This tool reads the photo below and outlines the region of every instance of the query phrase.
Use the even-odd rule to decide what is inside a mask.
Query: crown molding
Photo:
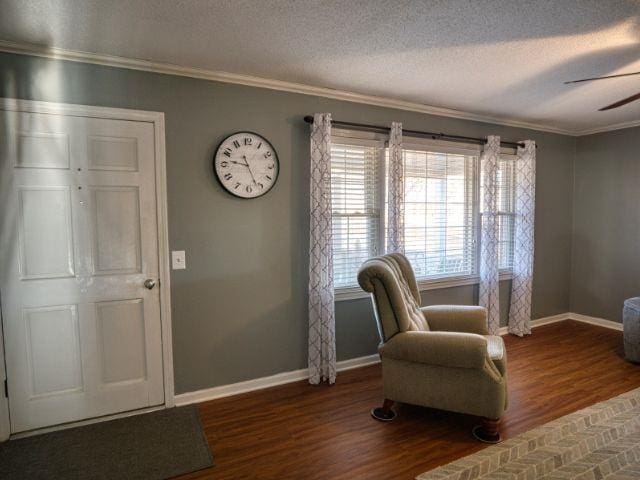
[[[623,129],[635,127],[640,126],[640,120],[633,120],[635,121],[624,122],[608,126],[589,129],[579,131],[573,134],[575,136],[583,136]]]
[[[11,53],[122,68],[222,82],[316,96],[352,102],[416,112],[439,116],[461,119],[573,136],[576,132],[536,123],[531,123],[519,120],[478,114],[402,100],[363,94],[348,91],[240,74],[187,67],[166,63],[101,54],[70,50],[40,45],[0,40],[0,52]]]
[[[640,120],[625,122],[603,127],[580,130],[569,130],[546,125],[502,117],[496,117],[385,97],[362,94],[354,92],[241,74],[188,67],[172,64],[117,56],[64,49],[42,45],[15,42],[0,40],[0,52],[26,55],[135,70],[235,84],[321,97],[440,116],[559,134],[576,137],[640,126]]]

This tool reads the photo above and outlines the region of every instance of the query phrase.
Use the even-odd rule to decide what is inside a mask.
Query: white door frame
[[[164,408],[174,407],[174,373],[173,366],[170,283],[166,174],[165,125],[163,112],[145,111],[81,105],[45,102],[4,98],[0,98],[0,111],[27,112],[45,114],[51,114],[147,122],[154,125],[155,155],[157,231],[160,282],[159,282],[164,392]],[[0,403],[0,441],[5,440],[10,430],[8,405]],[[4,365],[5,360],[1,342],[0,345],[0,366]],[[0,395],[4,396],[4,391],[0,391]],[[5,369],[0,368],[0,374]],[[0,378],[1,383],[5,378]],[[0,324],[0,336],[2,331]]]

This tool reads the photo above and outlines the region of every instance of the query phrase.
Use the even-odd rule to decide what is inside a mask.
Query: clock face
[[[226,138],[219,146],[214,157],[214,169],[218,179],[224,188],[234,195],[243,198],[255,198],[265,194],[272,188],[276,181],[279,171],[279,161],[274,148],[266,139],[254,133],[248,132],[238,132]]]

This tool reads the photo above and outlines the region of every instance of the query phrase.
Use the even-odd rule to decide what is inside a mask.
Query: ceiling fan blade
[[[629,97],[614,103],[607,106],[599,109],[599,111],[604,111],[617,108],[621,106],[625,105],[634,101],[640,99],[640,93],[635,94]]]
[[[564,82],[564,84],[571,84],[584,82],[598,80],[614,78],[636,75],[640,74],[640,72],[630,72],[632,73],[628,73],[612,75],[599,77],[588,78],[577,80]]]

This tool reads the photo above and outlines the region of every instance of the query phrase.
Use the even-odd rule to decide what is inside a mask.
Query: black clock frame
[[[252,200],[263,197],[271,191],[275,186],[279,177],[280,167],[279,156],[273,144],[262,135],[256,132],[246,131],[238,131],[225,136],[218,144],[213,155],[212,164],[213,172],[216,179],[223,189],[235,198],[246,200]],[[243,197],[238,195],[227,187],[220,178],[216,169],[216,157],[223,143],[230,137],[239,134],[249,134],[258,136],[269,146],[274,153],[275,159],[278,168],[273,182],[268,189],[259,195],[254,197]]]

